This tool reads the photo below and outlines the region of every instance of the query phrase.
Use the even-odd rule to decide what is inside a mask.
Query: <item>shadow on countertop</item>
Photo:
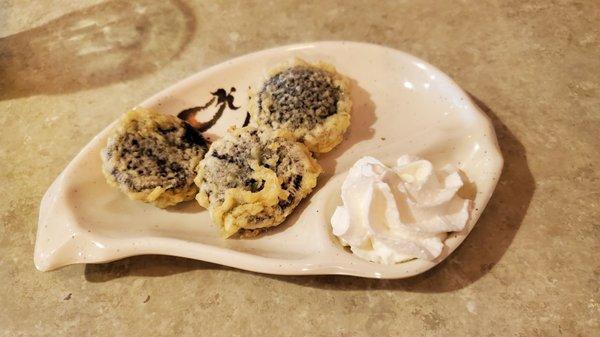
[[[490,117],[494,125],[505,163],[503,171],[495,191],[477,224],[464,242],[451,256],[434,268],[420,275],[408,279],[392,280],[365,279],[356,277],[328,275],[324,276],[284,276],[255,274],[259,277],[265,277],[302,286],[331,290],[398,290],[427,293],[449,292],[461,289],[475,282],[488,273],[500,260],[511,244],[525,216],[535,189],[535,182],[527,163],[526,151],[523,145],[489,107],[475,97],[470,95],[476,105]],[[138,256],[106,264],[86,265],[85,272],[86,279],[91,282],[101,282],[129,275],[152,276],[162,276],[180,273],[198,269],[224,269],[242,273],[251,273],[209,263],[176,257],[158,256]]]
[[[191,9],[180,0],[159,1],[139,0],[130,1],[112,0],[64,15],[41,26],[6,37],[0,38],[0,100],[43,94],[61,94],[105,86],[109,84],[126,81],[157,70],[179,55],[191,41],[196,28],[196,20]]]

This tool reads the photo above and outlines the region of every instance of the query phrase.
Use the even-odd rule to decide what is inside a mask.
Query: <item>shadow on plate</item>
[[[191,9],[180,0],[159,1],[141,0],[128,1],[113,0],[66,14],[41,26],[9,36],[0,38],[0,100],[43,94],[61,94],[99,87],[132,79],[159,69],[181,53],[184,48],[189,44],[196,29],[196,20]]]
[[[195,199],[187,201],[183,202],[182,202],[176,205],[165,208],[166,211],[176,213],[184,213],[195,214],[206,211],[207,210],[202,207],[201,207]]]

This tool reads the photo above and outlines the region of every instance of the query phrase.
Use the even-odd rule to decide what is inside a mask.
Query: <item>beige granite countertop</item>
[[[37,1],[1,0],[0,5],[0,331],[0,336],[85,335],[147,336],[152,335],[287,336],[597,336],[600,329],[600,6],[599,0],[509,1],[269,1]],[[366,41],[398,48],[429,61],[453,77],[493,119],[505,159],[505,170],[487,209],[468,239],[449,259],[431,271],[411,279],[387,281],[334,276],[290,277],[263,275],[180,258],[151,256],[136,257],[101,265],[75,265],[42,274],[32,264],[39,202],[47,187],[84,144],[121,113],[177,80],[232,57],[273,46],[316,40],[345,40]]]

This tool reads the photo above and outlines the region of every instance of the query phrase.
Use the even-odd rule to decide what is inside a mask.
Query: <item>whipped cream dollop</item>
[[[447,233],[464,229],[472,210],[472,201],[458,196],[457,192],[463,185],[463,181],[457,170],[451,166],[446,166],[439,170],[435,170],[431,162],[414,156],[404,155],[398,159],[395,167],[389,168],[373,157],[363,157],[354,164],[343,184],[341,194],[343,205],[336,208],[331,220],[333,232],[345,246],[349,246],[353,253],[360,257],[370,261],[386,264],[391,264],[415,258],[433,260],[441,254]]]

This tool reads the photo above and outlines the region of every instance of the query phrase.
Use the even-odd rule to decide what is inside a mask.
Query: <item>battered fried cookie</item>
[[[311,64],[301,60],[295,60],[294,62],[277,67],[271,71],[269,76],[260,87],[250,90],[249,111],[253,122],[262,128],[289,130],[298,141],[303,142],[311,151],[323,153],[331,150],[342,141],[344,134],[350,123],[350,113],[352,105],[349,90],[348,80],[336,72],[335,67],[323,63]]]
[[[205,157],[198,166],[198,175],[195,181],[199,188],[197,199],[200,205],[209,209],[211,218],[221,229],[224,236],[228,237],[238,232],[246,236],[251,236],[265,228],[279,225],[293,210],[303,198],[309,194],[316,185],[321,169],[306,146],[294,140],[292,135],[286,132],[260,129],[250,126],[239,129],[234,129],[222,138],[213,143]]]
[[[106,147],[101,154],[103,162],[103,172],[109,184],[118,188],[132,199],[150,203],[162,208],[176,204],[183,201],[193,199],[198,190],[193,181],[196,175],[196,167],[207,151],[207,143],[199,133],[186,123],[173,116],[139,108],[126,113],[109,139]]]

